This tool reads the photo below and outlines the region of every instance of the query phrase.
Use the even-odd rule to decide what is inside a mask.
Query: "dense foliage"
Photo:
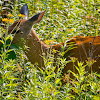
[[[48,55],[48,57],[44,58],[45,64],[45,72],[41,69],[37,69],[38,65],[38,64],[33,65],[29,62],[28,61],[26,56],[23,51],[26,46],[22,47],[10,43],[14,40],[13,39],[12,35],[8,35],[7,29],[9,25],[10,25],[16,20],[23,16],[20,15],[19,12],[20,7],[25,4],[28,4],[29,10],[30,10],[29,17],[41,11],[46,10],[46,12],[44,16],[42,21],[38,24],[34,25],[33,27],[41,40],[48,44],[54,44],[66,41],[72,37],[80,35],[87,36],[87,35],[92,36],[96,36],[100,34],[100,1],[98,0],[13,0],[8,0],[10,1],[4,0],[0,0],[0,20],[4,27],[0,27],[0,34],[3,38],[3,40],[0,40],[1,47],[0,54],[0,100],[55,100],[68,100],[72,99],[79,100],[99,100],[100,98],[100,74],[93,73],[85,75],[87,73],[85,70],[86,65],[83,64],[83,62],[80,62],[76,59],[72,58],[74,68],[75,67],[78,71],[77,75],[71,71],[68,72],[71,73],[75,76],[75,79],[69,79],[69,75],[65,74],[63,75],[62,71],[64,67],[69,61],[66,61],[66,59],[62,57],[64,53],[63,47],[62,46],[62,51],[59,55],[59,58],[57,58],[57,63],[54,67],[53,61],[54,63],[54,55],[52,54]],[[2,13],[5,10],[7,10],[7,18],[3,18]],[[59,65],[60,63],[60,67],[56,74],[54,71]],[[74,66],[74,62],[77,62],[78,66]],[[4,6],[4,1],[7,1]],[[88,62],[87,64],[91,63],[92,62]],[[3,37],[4,32],[5,36]],[[9,8],[9,13],[8,11]]]

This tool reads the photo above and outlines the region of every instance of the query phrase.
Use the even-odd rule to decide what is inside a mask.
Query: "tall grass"
[[[52,54],[48,54],[46,58],[43,56],[45,64],[45,70],[40,69],[38,68],[38,64],[32,65],[28,60],[24,52],[24,50],[26,46],[21,47],[12,43],[13,39],[13,35],[8,35],[7,27],[13,22],[10,19],[16,20],[20,18],[16,15],[19,15],[19,11],[17,9],[18,1],[16,0],[15,0],[15,4],[14,9],[12,15],[14,16],[9,16],[7,20],[3,20],[5,24],[6,29],[1,27],[0,28],[0,34],[1,34],[3,38],[0,42],[1,46],[0,53],[0,100],[71,100],[69,99],[76,100],[99,100],[100,98],[100,79],[99,81],[100,76],[99,74],[93,73],[89,74],[86,70],[85,72],[85,67],[92,62],[87,62],[85,65],[84,62],[79,62],[77,58],[75,61],[72,57],[73,67],[73,68],[77,70],[76,74],[75,71],[69,71],[69,74],[64,74],[63,76],[63,69],[65,65],[69,62],[64,57],[63,59],[64,51],[64,47],[62,47],[62,51],[59,53],[59,57],[56,60],[56,62],[54,62],[54,55]],[[41,11],[46,10],[46,13],[42,21],[38,24],[34,26],[33,26],[37,33],[40,38],[46,43],[50,44],[50,42],[45,40],[51,40],[53,44],[55,44],[59,42],[62,42],[74,36],[79,35],[91,35],[96,36],[100,34],[99,24],[100,18],[99,20],[100,14],[99,9],[100,9],[98,5],[99,4],[99,0],[95,1],[96,0],[88,0],[90,1],[82,0],[29,0],[20,0],[19,3],[20,1],[21,6],[26,3],[28,4],[30,12],[29,16],[33,16],[36,13]],[[75,78],[73,79],[69,78],[70,72]],[[3,6],[1,4],[0,8],[2,12]],[[77,66],[74,65],[74,62],[77,62]],[[57,72],[53,71],[57,68]]]

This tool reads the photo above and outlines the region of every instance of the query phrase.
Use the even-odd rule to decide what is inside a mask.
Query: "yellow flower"
[[[2,21],[6,22],[10,21],[6,18],[2,19]]]
[[[13,19],[9,19],[10,24],[11,23],[14,23],[14,20]]]
[[[55,52],[56,54],[56,50],[55,49],[52,50],[54,54]]]
[[[45,40],[45,43],[48,44],[53,44],[54,41],[52,40]]]
[[[14,15],[10,14],[7,16],[11,17]]]
[[[45,43],[48,44],[51,42],[49,40],[45,40]]]
[[[73,57],[70,57],[70,58],[73,63],[76,62],[77,58]]]
[[[0,10],[2,8],[0,5]]]
[[[25,15],[21,14],[17,15],[20,17],[25,17]]]

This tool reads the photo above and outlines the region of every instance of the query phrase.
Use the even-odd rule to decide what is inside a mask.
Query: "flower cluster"
[[[21,14],[17,15],[20,17],[25,17],[25,15]]]
[[[2,21],[8,23],[6,22],[14,23],[14,20],[13,19],[9,19],[5,18],[3,19],[2,20]]]

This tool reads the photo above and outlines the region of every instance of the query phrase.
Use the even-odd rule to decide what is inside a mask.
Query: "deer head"
[[[32,29],[32,26],[37,23],[40,22],[45,12],[46,11],[43,11],[35,15],[29,19],[27,19],[29,14],[28,7],[26,3],[22,8],[21,7],[20,13],[25,15],[24,19],[19,20],[14,23],[13,25],[9,26],[8,31],[8,33],[14,34],[15,32],[14,40],[13,41],[14,43],[18,43],[22,37],[23,38],[25,39],[29,37],[28,36],[30,33]]]
[[[29,62],[30,60],[32,64],[33,62],[33,64],[37,62],[39,65],[39,67],[43,67],[44,65],[42,55],[42,51],[45,51],[46,50],[48,46],[41,41],[40,40],[36,34],[32,27],[33,27],[33,25],[41,21],[42,18],[45,12],[46,11],[43,11],[39,13],[28,19],[28,15],[29,13],[27,4],[26,4],[21,8],[20,13],[25,15],[24,19],[19,20],[14,22],[14,25],[13,23],[10,27],[9,25],[8,32],[9,33],[14,34],[13,44],[14,42],[14,44],[18,44],[18,43],[22,45],[23,45],[22,40],[21,42],[21,38],[24,38],[25,41],[27,46],[29,47],[29,48],[28,52],[27,50],[25,51],[27,56],[28,56]]]

